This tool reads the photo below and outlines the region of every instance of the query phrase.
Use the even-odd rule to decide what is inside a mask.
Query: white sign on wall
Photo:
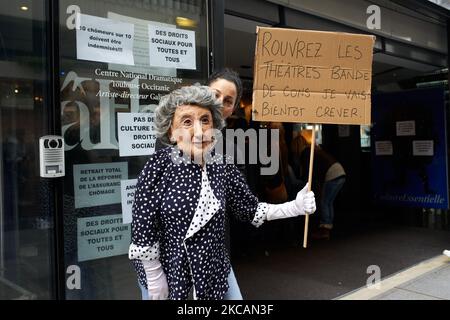
[[[348,125],[338,125],[338,136],[341,137],[349,137],[350,135],[350,126]]]
[[[148,25],[149,35],[149,46],[150,66],[159,67],[196,70],[196,57],[195,32],[188,30],[164,27],[152,25]]]
[[[396,122],[396,132],[397,136],[413,136],[416,134],[415,131],[415,121],[400,121]]]
[[[170,27],[175,28],[175,25],[167,24],[154,21],[140,19],[119,14],[112,12],[108,12],[107,17],[114,20],[134,24],[134,43],[133,48],[134,66],[119,64],[110,64],[108,69],[114,70],[144,74],[150,74],[172,76],[176,77],[176,68],[169,68],[151,67],[149,63],[149,46],[148,25],[151,24],[158,26]]]
[[[134,35],[134,25],[129,23],[78,13],[76,19],[76,31],[77,59],[103,62],[130,65],[134,65],[133,49]]]
[[[117,162],[113,163],[83,164],[73,166],[75,204],[75,208],[79,208],[97,206],[118,203],[120,203],[121,198],[120,181],[128,178],[128,166],[127,162]]]
[[[122,207],[122,212],[123,222],[124,224],[133,222],[132,221],[132,206],[134,201],[134,197],[136,185],[137,183],[137,179],[132,179],[128,180],[123,180],[121,181]]]
[[[132,156],[149,155],[155,152],[156,136],[154,126],[154,112],[149,113],[118,113],[118,128],[119,150],[120,156]]]
[[[393,155],[393,148],[392,141],[376,141],[375,144],[375,154],[378,155]]]
[[[123,224],[121,214],[117,215],[107,215],[82,218],[77,218],[77,233],[78,255],[78,261],[84,261],[126,254],[128,251],[129,245],[131,241],[131,228],[129,224]]]
[[[413,155],[416,156],[433,156],[434,154],[434,145],[433,140],[415,140],[411,143],[413,143]]]

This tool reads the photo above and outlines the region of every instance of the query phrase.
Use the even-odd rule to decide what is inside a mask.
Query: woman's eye
[[[210,119],[208,118],[203,118],[202,121],[203,124],[209,124],[210,123]]]
[[[189,119],[187,119],[183,121],[183,125],[186,126],[190,126],[192,123],[193,122]]]

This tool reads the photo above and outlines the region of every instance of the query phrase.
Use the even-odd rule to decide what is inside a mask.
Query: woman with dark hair
[[[229,118],[233,113],[235,109],[239,106],[240,102],[242,96],[243,88],[241,80],[239,76],[236,72],[228,68],[226,68],[215,72],[208,78],[207,85],[216,92],[216,96],[221,102],[222,100],[223,108],[222,114],[224,119]]]

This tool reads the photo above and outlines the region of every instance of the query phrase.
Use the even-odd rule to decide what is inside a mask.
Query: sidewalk
[[[442,254],[443,249],[448,247],[450,242],[450,234],[448,230],[436,230],[398,225],[376,224],[364,224],[356,228],[341,229],[333,235],[332,240],[318,241],[309,240],[307,249],[303,248],[303,224],[296,229],[302,228],[301,239],[290,243],[291,237],[283,237],[292,233],[286,228],[283,234],[277,233],[275,237],[265,239],[279,239],[275,241],[257,241],[263,237],[248,236],[251,240],[245,255],[236,255],[232,257],[232,265],[244,298],[250,300],[333,300],[366,287],[367,280],[373,273],[368,271],[368,266],[379,266],[381,279],[387,279],[402,272],[439,256],[446,258]],[[370,297],[383,293],[370,290]],[[421,275],[431,270],[430,266],[426,266]],[[239,242],[240,247],[244,247],[245,242]],[[442,267],[443,260],[437,264]],[[269,231],[267,223],[265,231]],[[385,282],[382,288],[387,288]]]
[[[378,287],[364,287],[336,298],[336,300],[450,300],[450,258],[442,254],[434,258],[422,262],[412,267],[386,278],[381,280]]]

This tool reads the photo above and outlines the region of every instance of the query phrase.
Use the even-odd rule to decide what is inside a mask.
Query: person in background
[[[208,79],[207,84],[216,94],[216,98],[223,104],[222,115],[225,122],[230,118],[235,110],[239,106],[243,91],[243,87],[242,82],[237,72],[228,68],[224,68],[213,73]],[[233,140],[230,142],[234,144],[234,154],[229,156],[233,157],[235,161],[235,164],[244,177],[246,176],[245,159],[243,159],[243,150],[240,150]],[[224,140],[224,146],[226,146],[227,137],[226,131],[226,127],[223,127],[222,133]]]
[[[298,193],[295,200],[279,204],[272,204],[261,202],[250,191],[243,177],[234,164],[230,164],[224,156],[214,152],[215,131],[223,128],[222,105],[210,88],[196,85],[180,88],[161,98],[159,105],[155,111],[155,129],[157,136],[169,146],[152,154],[138,177],[132,211],[131,240],[128,255],[135,268],[143,299],[171,299],[175,300],[188,299],[191,292],[194,299],[223,299],[229,289],[230,262],[224,239],[225,229],[225,214],[229,213],[244,221],[248,221],[257,227],[265,222],[315,212],[316,206],[313,192],[307,192],[307,185]]]
[[[207,85],[216,93],[216,97],[221,101],[223,105],[223,109],[222,114],[224,119],[228,119],[239,105],[243,90],[242,82],[237,72],[233,70],[228,68],[224,68],[215,72],[209,77],[207,81]]]
[[[313,189],[319,194],[319,226],[317,230],[313,231],[311,235],[312,239],[330,239],[330,233],[333,228],[334,216],[334,202],[338,194],[343,187],[346,180],[346,172],[340,163],[330,154],[316,145],[314,151],[313,174]],[[308,180],[310,155],[311,149],[310,145],[302,134],[298,134],[291,144],[291,148],[293,163],[293,169],[303,182]]]

